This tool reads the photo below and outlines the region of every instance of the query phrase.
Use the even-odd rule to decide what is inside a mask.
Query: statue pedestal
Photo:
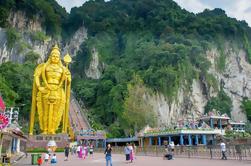
[[[47,148],[47,145],[50,140],[54,140],[56,142],[57,148],[64,148],[69,142],[69,138],[67,134],[62,134],[48,135],[44,135],[40,134],[42,135],[29,135],[28,138],[29,141],[27,143],[27,147],[28,149],[41,148]]]

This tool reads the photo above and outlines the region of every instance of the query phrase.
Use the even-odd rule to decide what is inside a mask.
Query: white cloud
[[[73,7],[77,7],[82,6],[83,3],[87,1],[88,0],[56,0],[58,3],[59,4],[64,7],[65,7],[66,11],[69,12],[70,12],[71,8]]]
[[[207,8],[210,9],[217,8],[221,8],[226,11],[226,14],[231,17],[233,17],[239,20],[245,20],[251,27],[251,5],[250,0],[206,0],[173,0],[175,1],[182,7],[191,12],[197,13],[202,11]]]
[[[201,12],[205,9],[207,8],[208,9],[212,9],[212,7],[204,3],[200,2],[200,0],[173,0],[176,2],[183,8],[184,8],[189,11],[195,13]]]
[[[231,1],[233,2],[231,6],[228,6],[230,7],[225,10],[227,10],[227,14],[229,14],[229,16],[237,18],[239,20],[245,20],[249,25],[250,27],[251,25],[251,13],[250,6],[251,8],[250,0],[240,0],[238,1]]]

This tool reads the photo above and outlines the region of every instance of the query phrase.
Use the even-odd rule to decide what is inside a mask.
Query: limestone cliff
[[[240,49],[235,51],[230,47],[226,45],[224,52],[226,57],[226,61],[225,68],[223,72],[219,72],[217,69],[216,64],[217,63],[216,59],[220,56],[220,52],[215,48],[207,51],[205,55],[211,63],[209,73],[213,74],[217,80],[218,84],[218,89],[222,83],[224,92],[231,98],[233,106],[231,112],[232,119],[238,121],[247,121],[246,115],[241,109],[240,107],[243,97],[251,98],[251,66],[246,60],[246,54],[244,50]],[[153,110],[157,113],[158,119],[158,126],[166,126],[174,124],[180,119],[187,118],[196,118],[204,113],[204,108],[206,104],[209,99],[217,94],[217,90],[213,90],[212,87],[207,86],[203,80],[193,80],[190,91],[185,91],[185,89],[181,87],[178,91],[177,96],[175,100],[171,100],[166,97],[160,92],[153,94],[146,92],[144,98],[148,102],[153,106]],[[202,89],[206,87],[208,89]],[[203,93],[205,90],[207,93]]]
[[[8,21],[12,28],[12,32],[7,32],[11,30],[8,28],[9,29],[0,28],[0,63],[2,63],[8,61],[12,61],[22,63],[24,60],[25,55],[29,52],[32,51],[39,54],[40,55],[39,62],[43,61],[47,57],[48,51],[55,42],[49,37],[46,38],[46,40],[42,40],[34,39],[34,34],[39,33],[45,34],[45,33],[39,20],[39,17],[37,16],[33,19],[28,19],[30,18],[26,17],[25,13],[20,11],[16,11],[18,12],[11,12]],[[13,35],[13,33],[17,36],[15,40],[16,41],[11,41],[13,45],[9,46],[7,45],[11,43],[8,40],[8,35]]]
[[[247,62],[246,58],[247,56],[245,51],[241,49],[237,50],[233,50],[232,48],[227,45],[226,46],[224,52],[226,56],[226,61],[225,70],[222,72],[217,71],[216,62],[217,57],[221,56],[220,55],[219,50],[215,49],[210,50],[206,52],[207,57],[212,64],[210,69],[209,72],[213,74],[216,78],[218,81],[218,83],[222,85],[224,90],[227,94],[232,100],[233,104],[233,106],[231,114],[233,119],[236,120],[242,120],[246,121],[246,116],[244,112],[242,111],[240,107],[243,97],[247,97],[250,98],[251,96],[251,65]]]
[[[24,62],[25,55],[29,52],[32,51],[40,55],[38,62],[44,61],[47,57],[49,51],[54,44],[57,43],[59,44],[62,50],[62,56],[69,52],[70,56],[75,56],[80,46],[87,38],[87,30],[83,27],[79,28],[74,34],[67,44],[65,40],[59,39],[54,39],[51,37],[46,35],[46,33],[41,24],[40,17],[35,15],[33,19],[29,19],[24,12],[18,11],[16,12],[10,12],[10,17],[9,15],[8,21],[14,32],[19,37],[13,42],[11,47],[8,47],[8,33],[9,29],[0,28],[0,64],[7,61],[12,61],[22,63]],[[42,34],[42,38],[36,37]]]
[[[99,58],[98,52],[94,47],[92,50],[91,56],[91,60],[89,66],[85,71],[86,76],[89,78],[95,79],[99,79],[100,78],[102,73],[101,74],[102,67],[103,69],[103,64],[100,63]]]

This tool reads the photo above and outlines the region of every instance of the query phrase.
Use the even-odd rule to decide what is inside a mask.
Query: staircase
[[[72,93],[71,95],[70,108],[69,112],[69,116],[71,129],[73,133],[78,133],[81,129],[86,130],[91,129],[90,125],[87,119],[85,114],[86,112],[86,110],[83,110],[76,99]]]

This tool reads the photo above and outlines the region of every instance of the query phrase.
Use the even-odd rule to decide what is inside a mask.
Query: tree
[[[146,87],[144,86],[143,82],[140,78],[139,76],[134,76],[134,78],[132,82],[128,84],[128,96],[125,100],[124,105],[125,111],[123,112],[124,124],[125,122],[127,132],[133,136],[134,132],[138,132],[146,126],[148,125],[152,127],[156,126],[156,113],[154,112],[152,107],[147,101],[144,97],[147,93],[148,91]]]
[[[248,120],[251,121],[251,100],[247,99],[249,98],[244,98],[242,102],[242,103],[241,107],[244,112],[246,113],[247,117]]]
[[[225,114],[224,113],[228,114],[229,117],[231,117],[231,113],[232,103],[231,98],[227,96],[227,94],[221,89],[216,97],[213,97],[208,101],[206,106],[205,107],[205,113],[206,113],[213,110],[213,109],[217,109],[215,110],[220,111],[221,114]]]

